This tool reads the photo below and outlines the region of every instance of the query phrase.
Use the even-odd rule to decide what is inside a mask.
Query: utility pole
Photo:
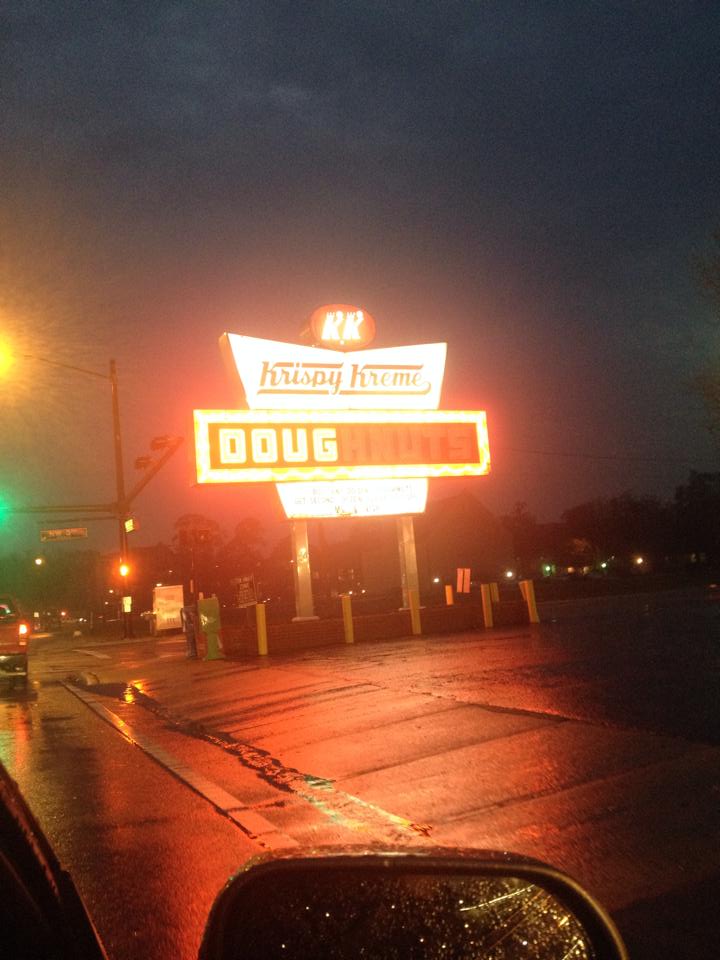
[[[120,558],[120,562],[126,562],[128,549],[127,532],[125,525],[127,517],[127,505],[125,493],[121,427],[120,420],[117,372],[115,359],[110,359],[110,379],[111,387],[113,430],[116,483],[117,512]]]

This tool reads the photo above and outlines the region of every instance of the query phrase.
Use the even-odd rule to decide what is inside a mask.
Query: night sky
[[[274,538],[283,530],[274,488],[193,489],[191,409],[238,404],[216,342],[224,331],[292,341],[314,307],[334,300],[363,306],[377,319],[377,346],[447,340],[448,358],[442,407],[487,409],[494,473],[479,480],[431,482],[432,498],[469,488],[496,514],[522,500],[543,521],[584,500],[631,491],[669,498],[692,469],[718,469],[717,447],[691,379],[719,355],[720,331],[692,276],[691,261],[720,226],[720,127],[719,120],[720,6],[715,2],[451,2],[100,2],[27,0],[0,3],[0,339],[14,351],[105,371],[112,356],[118,364],[128,487],[138,476],[132,464],[157,434],[183,434],[186,445],[137,501],[138,545],[171,540],[173,520],[188,511],[212,515],[228,530],[243,516],[257,515]],[[114,499],[109,384],[32,360],[17,360],[0,380],[0,493],[16,504],[95,503]],[[2,525],[2,550],[38,548],[38,519],[14,515]],[[92,524],[91,547],[113,547],[116,528],[108,522]]]

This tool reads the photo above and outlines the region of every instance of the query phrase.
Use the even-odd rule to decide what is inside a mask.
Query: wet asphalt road
[[[287,842],[304,845],[328,842],[462,845],[511,849],[548,860],[576,875],[610,907],[637,958],[718,956],[713,907],[720,869],[720,607],[693,593],[571,603],[544,608],[542,627],[322,649],[297,656],[235,662],[187,662],[179,639],[107,644],[97,637],[36,639],[30,696],[0,692],[0,752],[90,903],[113,959],[189,957],[194,954],[209,904],[225,878],[250,855]],[[160,750],[237,799],[242,808],[235,821],[127,740],[60,681],[81,674],[84,692]]]

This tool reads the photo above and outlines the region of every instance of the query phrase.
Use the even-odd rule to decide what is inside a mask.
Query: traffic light
[[[1,494],[0,495],[0,525],[2,525],[7,519],[11,511],[11,504],[7,497]]]

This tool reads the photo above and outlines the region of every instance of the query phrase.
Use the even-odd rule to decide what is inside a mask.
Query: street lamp
[[[117,371],[115,359],[109,360],[109,370],[107,374],[99,371],[32,354],[21,354],[23,359],[41,362],[51,366],[69,370],[105,380],[110,383],[111,395],[113,442],[116,489],[116,501],[111,504],[90,505],[52,506],[36,508],[30,512],[52,512],[81,509],[113,513],[117,519],[120,559],[123,563],[127,560],[128,546],[125,522],[128,511],[128,504],[125,491],[121,432],[119,408]],[[126,637],[128,633],[127,618],[123,618],[123,633]]]
[[[112,420],[116,494],[116,501],[110,504],[60,505],[14,508],[14,512],[37,513],[65,512],[79,510],[110,514],[117,519],[120,564],[126,567],[128,560],[128,531],[132,529],[132,524],[128,523],[130,506],[138,495],[156,475],[180,446],[183,437],[165,435],[153,438],[150,449],[161,454],[156,458],[138,458],[145,473],[128,493],[125,488],[119,407],[117,370],[115,360],[109,360],[109,373],[31,354],[22,354],[23,359],[32,360],[109,381],[111,389]],[[123,615],[123,633],[126,638],[129,634],[129,617]],[[3,368],[3,358],[9,356],[0,343],[0,373]],[[3,513],[3,503],[0,498],[0,520]]]
[[[78,372],[109,381],[111,388],[112,420],[116,486],[116,501],[111,512],[117,516],[120,553],[121,559],[126,559],[127,551],[127,536],[125,528],[125,521],[127,514],[127,503],[125,493],[121,430],[119,408],[117,371],[115,359],[109,360],[109,374],[92,369],[66,363],[56,360],[29,354],[23,354],[23,359],[38,361],[49,365]]]

